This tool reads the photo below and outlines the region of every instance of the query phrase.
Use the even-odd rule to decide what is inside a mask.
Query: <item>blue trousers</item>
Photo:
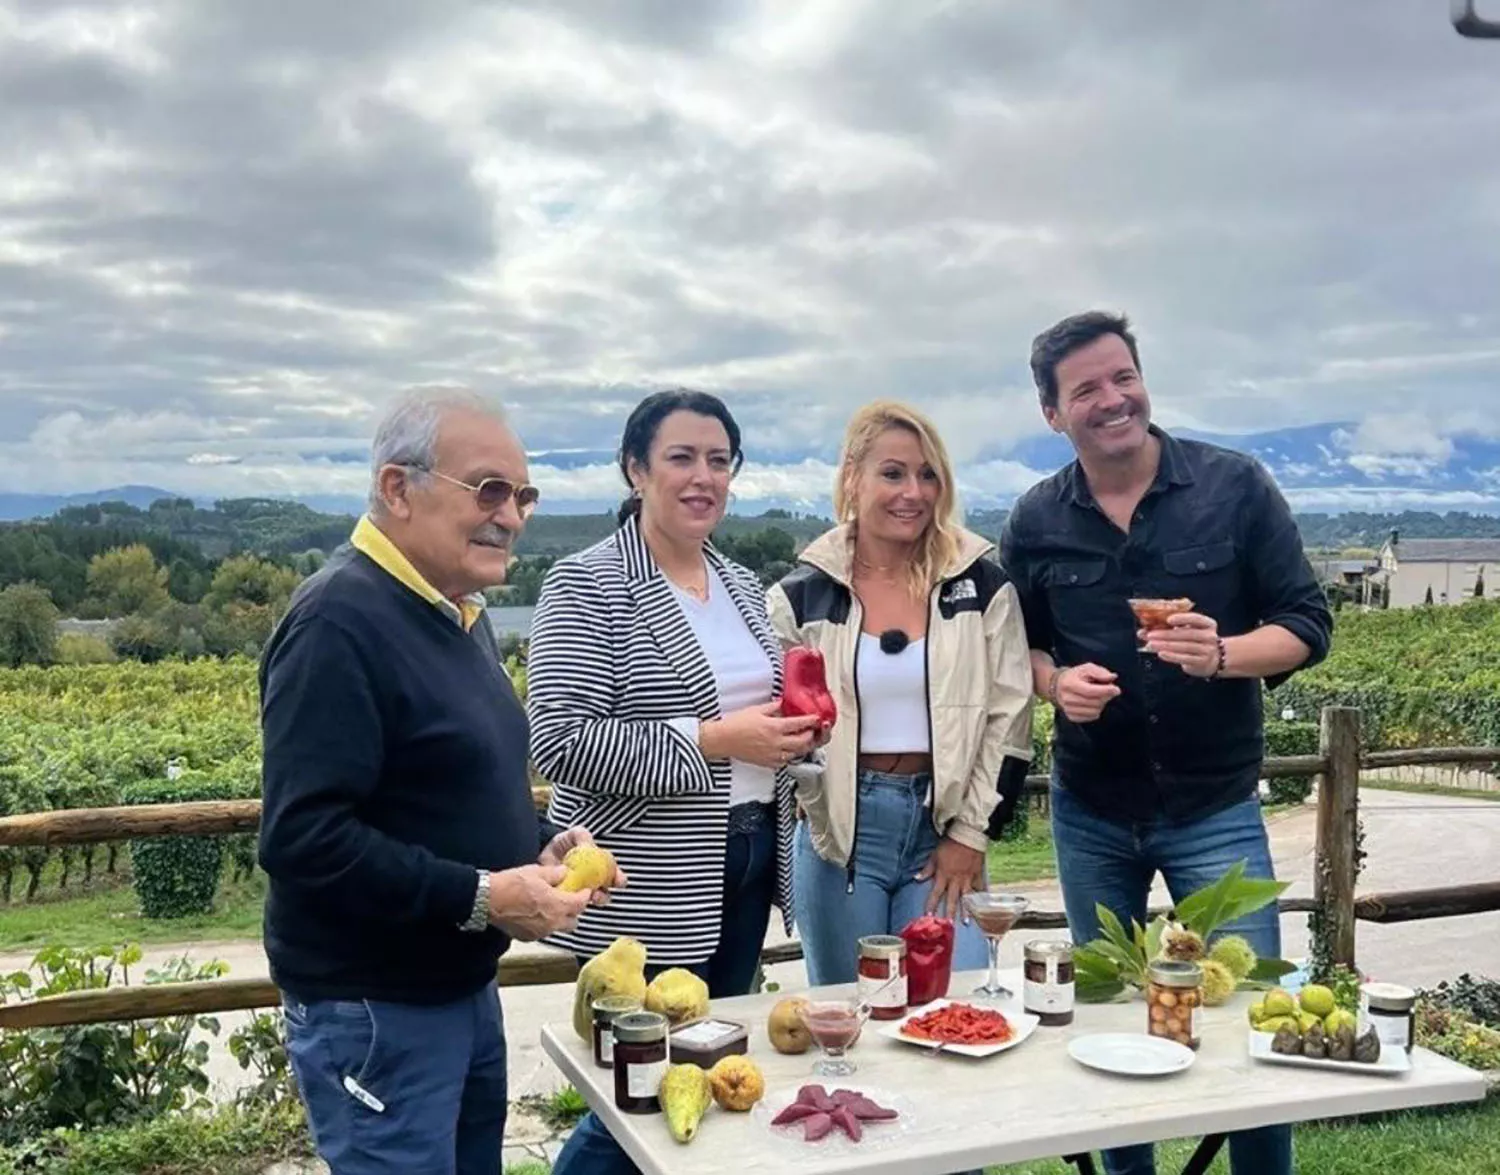
[[[750,831],[729,835],[726,845],[724,897],[719,945],[711,957],[695,965],[665,964],[647,967],[647,980],[671,966],[682,966],[706,981],[711,999],[749,994],[754,983],[766,936],[775,888],[775,823],[768,821]],[[585,1114],[566,1142],[553,1167],[553,1175],[640,1175],[636,1166],[593,1112]]]
[[[1146,925],[1149,891],[1155,874],[1160,871],[1174,902],[1219,879],[1233,864],[1246,859],[1246,877],[1273,878],[1274,870],[1258,798],[1253,797],[1190,824],[1173,824],[1161,819],[1143,823],[1118,822],[1101,816],[1056,782],[1051,791],[1054,842],[1063,897],[1072,938],[1080,944],[1099,936],[1095,902],[1102,903],[1128,928],[1132,919]],[[1231,1169],[1236,1175],[1292,1175],[1292,1134],[1290,1126],[1272,1126],[1234,1134],[1229,1137]],[[1242,934],[1259,956],[1280,957],[1279,917],[1274,903],[1223,928],[1222,932]],[[1154,1148],[1148,1145],[1104,1151],[1104,1164],[1110,1175],[1155,1175]]]
[[[856,980],[858,939],[871,934],[898,934],[912,920],[922,915],[933,881],[915,880],[937,846],[938,838],[926,800],[930,777],[863,771],[858,775],[858,816],[854,853],[854,888],[851,894],[847,868],[823,859],[814,851],[805,823],[798,826],[795,856],[795,890],[796,920],[803,947],[809,982],[812,986],[851,983]],[[988,946],[976,925],[956,918],[953,970],[975,970],[988,966]]]
[[[288,1055],[306,1108],[315,1147],[335,1175],[495,1175],[499,1172],[507,1110],[506,1052],[497,986],[492,982],[475,995],[434,1007],[378,1001],[302,1001],[284,995]]]

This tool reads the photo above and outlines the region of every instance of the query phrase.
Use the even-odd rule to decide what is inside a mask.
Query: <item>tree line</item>
[[[116,501],[68,508],[46,519],[0,525],[0,664],[96,660],[114,655],[152,661],[169,656],[257,654],[300,580],[322,566],[329,552],[346,540],[356,521],[352,515],[323,514],[300,503],[273,499],[230,499],[204,509],[187,498],[163,498],[143,509]],[[1398,514],[1297,515],[1298,526],[1309,549],[1376,546],[1394,529],[1408,537],[1500,537],[1500,517],[1408,511]],[[529,523],[506,586],[489,593],[493,604],[533,605],[554,560],[601,539],[615,529],[612,513],[538,516]],[[714,537],[719,549],[770,584],[792,569],[798,548],[832,524],[818,515],[772,510],[758,516],[729,516]],[[1004,509],[971,512],[966,525],[996,540],[1007,516]],[[62,618],[110,620],[107,634],[59,634],[57,622]]]

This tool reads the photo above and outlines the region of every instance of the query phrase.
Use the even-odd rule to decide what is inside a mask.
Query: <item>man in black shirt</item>
[[[1333,623],[1285,500],[1255,459],[1219,447],[1174,438],[1150,423],[1150,400],[1141,376],[1137,345],[1125,318],[1096,312],[1069,317],[1036,338],[1030,361],[1047,423],[1070,439],[1078,460],[1028,491],[1016,504],[1001,535],[1000,558],[1021,592],[1037,689],[1056,709],[1053,821],[1061,884],[1073,939],[1081,943],[1098,936],[1097,901],[1123,920],[1145,923],[1149,889],[1159,871],[1176,901],[1245,859],[1249,876],[1272,877],[1272,864],[1257,791],[1263,748],[1261,681],[1272,687],[1326,655]],[[1270,1127],[1230,1137],[1231,1163],[1236,1175],[1290,1175],[1291,1128]],[[1227,929],[1244,935],[1262,956],[1280,955],[1279,922],[1273,905]],[[1128,601],[1143,598],[1183,600],[1165,629],[1142,631]],[[1148,1175],[1155,1170],[1151,1146],[1107,1151],[1106,1168],[1114,1175]]]
[[[528,782],[528,725],[485,618],[482,589],[503,581],[512,545],[535,501],[521,445],[495,409],[476,397],[443,393],[410,397],[391,412],[375,436],[371,510],[325,567],[303,584],[265,651],[261,671],[264,760],[260,860],[270,879],[264,934],[272,977],[282,991],[289,1053],[319,1152],[336,1175],[394,1175],[415,1172],[492,1175],[499,1170],[507,1105],[506,1057],[495,965],[512,939],[535,940],[573,925],[590,900],[604,901],[604,891],[563,894],[561,858],[590,835],[580,827],[563,832],[538,820]]]

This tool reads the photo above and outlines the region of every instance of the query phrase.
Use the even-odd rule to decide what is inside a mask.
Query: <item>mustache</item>
[[[510,530],[497,524],[489,523],[476,530],[473,536],[474,540],[491,544],[508,549],[514,541],[514,536]]]

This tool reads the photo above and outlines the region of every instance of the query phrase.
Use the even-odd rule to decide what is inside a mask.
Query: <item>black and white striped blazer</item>
[[[622,934],[635,937],[646,945],[649,962],[680,965],[704,961],[714,952],[719,936],[730,789],[730,762],[705,760],[695,743],[668,720],[692,716],[704,721],[720,717],[716,680],[685,616],[632,519],[611,537],[554,565],[548,572],[531,624],[527,670],[531,747],[535,767],[553,787],[548,817],[561,826],[582,825],[615,855],[631,881],[607,906],[588,909],[575,929],[546,941],[590,958]],[[706,554],[774,668],[774,696],[781,696],[783,658],[767,617],[763,589],[753,574],[708,547]],[[791,779],[782,771],[777,777],[777,902],[789,933],[791,924],[793,804]]]

